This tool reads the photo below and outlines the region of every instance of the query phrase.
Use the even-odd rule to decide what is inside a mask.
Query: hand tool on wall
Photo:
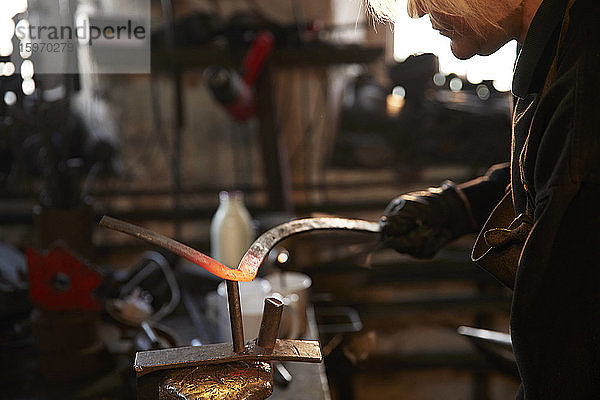
[[[257,33],[250,48],[244,57],[243,66],[243,70],[244,76],[242,77],[233,69],[215,65],[206,68],[204,75],[204,80],[212,92],[216,100],[223,105],[234,119],[240,122],[246,121],[256,113],[256,101],[253,86],[274,46],[274,37],[269,31],[263,31]]]

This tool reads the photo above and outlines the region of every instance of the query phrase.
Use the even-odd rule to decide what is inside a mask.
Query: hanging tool
[[[250,48],[244,57],[243,66],[244,76],[242,77],[233,69],[220,66],[213,66],[207,67],[204,73],[204,79],[207,85],[211,90],[216,100],[223,105],[234,119],[240,122],[246,121],[256,113],[256,103],[255,94],[253,88],[255,82],[274,47],[274,37],[269,31],[263,31],[257,33]]]

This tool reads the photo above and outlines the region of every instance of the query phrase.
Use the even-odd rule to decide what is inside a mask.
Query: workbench
[[[285,366],[293,377],[292,382],[284,388],[275,384],[273,394],[269,399],[276,400],[331,400],[328,383],[323,360],[320,364],[300,363],[286,363]],[[307,308],[307,315],[308,327],[306,335],[303,339],[314,340],[319,340],[318,329],[313,308],[312,306]]]

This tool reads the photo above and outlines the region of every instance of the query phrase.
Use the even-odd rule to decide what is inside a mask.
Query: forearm
[[[499,165],[491,168],[485,176],[456,186],[451,182],[445,182],[441,186],[404,194],[397,197],[388,204],[380,221],[381,227],[381,239],[384,244],[402,253],[406,253],[419,258],[433,257],[441,247],[460,236],[478,231],[493,208],[504,194],[508,183],[509,169],[508,165]]]

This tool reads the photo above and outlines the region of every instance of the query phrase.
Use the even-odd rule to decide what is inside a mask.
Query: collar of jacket
[[[513,78],[512,92],[515,96],[523,98],[530,94],[539,93],[544,85],[545,79],[555,54],[557,42],[565,12],[567,0],[544,0],[538,9],[532,21],[523,44],[522,49],[518,57]]]

